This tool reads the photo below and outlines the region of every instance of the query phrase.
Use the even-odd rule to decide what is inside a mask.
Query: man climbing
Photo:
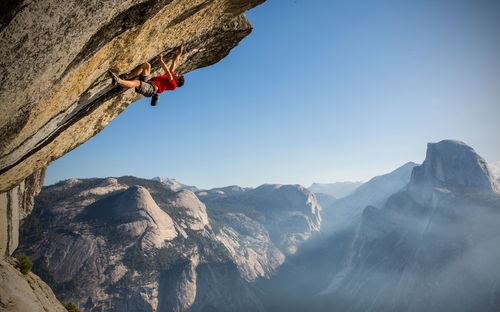
[[[178,87],[182,87],[184,84],[184,78],[182,75],[178,75],[174,72],[176,67],[179,62],[183,50],[183,46],[181,45],[172,61],[170,69],[165,63],[161,54],[158,58],[159,63],[165,72],[165,75],[157,76],[153,77],[148,80],[146,76],[150,75],[151,67],[150,63],[146,62],[140,65],[127,75],[117,76],[114,72],[110,71],[109,72],[112,77],[116,82],[119,85],[126,88],[135,88],[136,92],[147,97],[153,97],[151,104],[153,106],[157,105],[158,98],[158,94],[168,90],[174,90]],[[131,79],[138,77],[140,79]]]

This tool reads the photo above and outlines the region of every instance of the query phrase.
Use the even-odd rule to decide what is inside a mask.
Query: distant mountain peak
[[[360,186],[351,194],[332,203],[330,207],[325,207],[322,228],[323,232],[338,231],[357,223],[363,211],[366,206],[373,206],[378,207],[382,206],[391,195],[399,191],[407,186],[413,169],[417,164],[413,162],[408,162],[389,173],[377,176]]]
[[[363,184],[363,182],[357,181],[356,182],[344,181],[345,182],[325,183],[314,183],[308,188],[311,192],[324,194],[332,196],[336,198],[341,198],[346,196],[350,194]]]
[[[152,180],[158,181],[168,187],[173,191],[188,190],[195,192],[199,190],[196,186],[187,185],[180,182],[177,179],[173,178],[168,178],[154,177]]]
[[[486,192],[499,192],[500,188],[488,168],[486,161],[469,146],[463,142],[454,140],[445,140],[435,143],[428,143],[426,157],[422,165],[414,168],[412,174],[409,185],[410,189],[423,187],[432,189],[437,188],[445,188],[450,190],[461,191]]]

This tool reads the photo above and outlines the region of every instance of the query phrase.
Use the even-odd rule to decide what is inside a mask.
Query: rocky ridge
[[[180,182],[173,178],[166,178],[156,177],[152,179],[160,182],[169,187],[174,191],[185,190],[189,190],[195,192],[199,189],[195,186],[187,185]]]
[[[296,254],[288,257],[276,276],[269,280],[259,280],[258,287],[262,289],[264,305],[267,311],[327,311],[332,308],[327,305],[323,305],[324,301],[318,299],[318,293],[327,288],[332,277],[342,268],[345,257],[349,252],[353,240],[360,223],[364,208],[368,205],[383,204],[392,194],[401,190],[409,183],[412,170],[417,164],[410,162],[389,173],[372,178],[357,189],[352,194],[334,201],[331,205],[322,206],[322,220],[320,232],[303,244]],[[319,203],[324,202],[320,201],[317,193]]]
[[[336,198],[341,198],[346,196],[350,194],[360,186],[364,183],[362,182],[349,182],[345,182],[327,183],[313,183],[308,189],[314,193],[326,194],[332,196]]]
[[[500,192],[500,186],[498,185],[485,160],[480,156],[473,149],[462,142],[450,140],[444,140],[437,143],[428,143],[426,158],[423,164],[415,169],[412,173],[411,180],[409,186],[410,190],[415,189],[416,193],[426,189],[428,194],[434,189],[439,188],[457,192],[485,193]]]
[[[207,206],[215,216],[230,212],[241,212],[257,220],[270,230],[269,235],[276,245],[288,254],[294,254],[302,243],[311,237],[312,233],[320,231],[321,221],[321,209],[314,195],[301,185],[284,185],[266,184],[254,189],[246,189],[235,186],[221,189],[215,189],[208,192],[202,191],[197,193],[199,197]]]
[[[242,13],[264,1],[258,0],[225,1],[221,0],[199,1],[91,1],[71,1],[63,4],[48,0],[22,4],[18,1],[8,1],[4,6],[0,31],[0,41],[3,47],[0,62],[3,74],[0,89],[0,138],[0,191],[5,192],[10,190],[36,171],[45,168],[48,163],[81,144],[100,131],[131,103],[139,98],[135,92],[113,86],[107,74],[108,68],[124,74],[145,61],[151,61],[155,73],[159,68],[155,57],[163,53],[168,59],[182,42],[185,46],[185,52],[178,69],[179,73],[186,73],[198,68],[214,64],[228,54],[231,49],[251,31],[251,26]]]
[[[0,55],[0,67],[2,71],[0,91],[0,253],[2,258],[9,256],[17,248],[19,221],[31,211],[33,198],[43,183],[43,172],[48,164],[89,139],[100,131],[131,103],[140,98],[136,93],[113,86],[106,72],[110,68],[119,73],[126,73],[145,61],[150,61],[155,75],[160,67],[155,58],[161,54],[171,58],[175,49],[183,43],[185,52],[178,69],[178,73],[187,73],[198,68],[214,64],[227,55],[253,28],[242,13],[266,0],[171,0],[167,1],[147,0],[118,1],[114,0],[96,1],[92,0],[59,2],[51,0],[33,1],[6,0],[0,4],[0,41],[2,48]]]
[[[499,288],[500,274],[497,264],[500,259],[498,244],[500,237],[500,194],[494,190],[496,186],[489,171],[484,170],[482,158],[462,142],[447,140],[429,145],[431,150],[422,165],[409,163],[388,174],[371,179],[352,194],[335,202],[323,210],[321,232],[301,246],[298,253],[287,258],[276,276],[268,280],[260,280],[257,285],[262,291],[265,311],[328,311],[332,310],[357,312],[384,311],[498,311],[500,304]],[[439,162],[447,162],[438,166],[434,164]]]
[[[62,312],[67,311],[57,299],[49,286],[33,273],[29,273],[24,275],[15,267],[16,263],[16,259],[8,257],[4,259],[0,260],[0,286],[0,311],[24,311],[43,312],[47,311]]]
[[[417,164],[412,162],[409,162],[389,173],[375,177],[357,188],[352,194],[333,202],[330,206],[325,207],[323,215],[325,221],[322,226],[322,231],[326,233],[341,231],[348,227],[358,226],[357,225],[364,208],[369,205],[379,206],[383,205],[388,198],[394,193],[406,187],[410,179],[412,171]]]
[[[139,98],[133,90],[125,91],[112,85],[106,70],[113,69],[119,73],[126,73],[145,61],[151,61],[155,73],[160,68],[155,57],[163,53],[168,59],[182,42],[185,46],[185,52],[178,69],[179,73],[186,73],[195,69],[213,64],[220,60],[251,31],[251,25],[241,13],[263,2],[263,0],[241,0],[235,1],[213,0],[167,1],[79,1],[75,0],[62,4],[49,0],[43,0],[10,7],[4,14],[10,16],[0,30],[0,41],[3,46],[0,65],[4,73],[0,90],[1,113],[0,118],[0,191],[7,191],[38,169],[45,167],[49,162],[81,144],[101,130],[132,102]]]
[[[497,311],[500,306],[499,286],[500,276],[496,263],[500,260],[500,252],[496,246],[500,235],[500,195],[497,191],[497,186],[483,160],[474,150],[462,142],[447,140],[429,144],[425,161],[414,169],[408,187],[392,195],[380,209],[373,206],[366,207],[362,213],[361,220],[340,271],[332,278],[329,285],[320,294],[319,299],[323,304],[340,310],[361,311]]]
[[[319,226],[319,209],[312,194],[301,186],[266,185],[253,190],[244,190],[246,201],[259,203],[246,213],[238,203],[243,199],[233,198],[230,203],[221,200],[215,205],[215,196],[207,207],[193,192],[186,190],[175,192],[159,182],[129,177],[100,179],[69,180],[44,188],[37,200],[34,211],[23,224],[21,245],[19,251],[28,255],[34,260],[34,271],[47,281],[63,301],[76,303],[86,311],[187,311],[203,311],[210,308],[219,311],[262,311],[262,304],[253,283],[259,278],[270,278],[285,260],[287,254],[306,240]]]

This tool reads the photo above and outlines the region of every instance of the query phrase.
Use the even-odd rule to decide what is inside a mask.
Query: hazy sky
[[[255,30],[226,58],[216,65],[187,74],[185,87],[161,95],[159,107],[149,107],[149,98],[134,103],[105,129],[89,141],[50,165],[46,180],[48,185],[62,179],[132,175],[147,178],[158,176],[176,178],[182,182],[204,188],[229,185],[256,186],[265,183],[298,183],[307,186],[313,182],[326,182],[364,180],[390,171],[408,161],[423,162],[427,143],[449,138],[465,141],[489,162],[500,161],[500,1],[474,0],[365,1],[341,0],[270,0],[247,14]]]

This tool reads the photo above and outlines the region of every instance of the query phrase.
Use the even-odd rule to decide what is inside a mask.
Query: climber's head
[[[184,82],[184,78],[183,75],[181,75],[176,78],[177,86],[177,87],[181,87],[183,86],[185,81]]]

